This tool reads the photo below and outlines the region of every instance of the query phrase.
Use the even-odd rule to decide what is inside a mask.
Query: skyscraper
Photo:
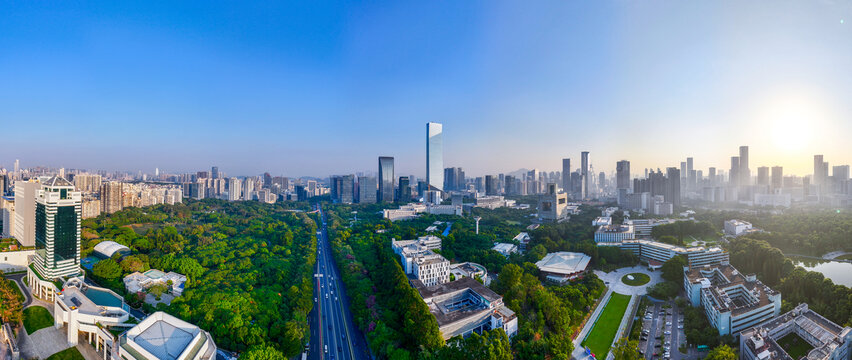
[[[235,177],[230,177],[228,184],[228,201],[236,201],[240,200],[241,196],[241,181]]]
[[[54,279],[64,276],[77,275],[80,271],[80,241],[82,210],[82,197],[80,192],[76,191],[73,185],[62,177],[54,176],[43,183],[36,199],[35,220],[35,242],[36,250],[34,264],[36,270],[44,279]]]
[[[220,177],[219,170],[217,166],[213,166],[211,170],[211,177],[214,179],[219,179]]]
[[[571,173],[570,158],[563,158],[562,161],[562,185],[564,193],[569,193],[571,189]]]
[[[758,171],[757,184],[763,186],[767,186],[770,184],[769,175],[769,167],[763,166],[757,168]]]
[[[581,154],[581,168],[582,186],[582,190],[581,192],[584,199],[589,197],[590,186],[589,169],[589,160],[588,158],[589,152],[584,150]]]
[[[497,181],[493,175],[486,175],[485,178],[485,192],[487,196],[490,196],[499,195],[499,193]]]
[[[739,186],[740,181],[740,160],[738,156],[732,156],[731,159],[731,166],[729,174],[729,178],[730,186],[735,187]]]
[[[717,175],[716,168],[714,167],[710,167],[708,170],[708,179],[711,186],[715,186],[717,181],[716,177]]]
[[[742,186],[747,186],[751,184],[751,180],[749,164],[749,150],[748,146],[739,146],[739,172],[740,180],[739,184]]]
[[[827,166],[823,160],[823,155],[814,155],[814,163],[813,184],[819,186],[820,186],[824,183],[827,176]]]
[[[780,166],[773,166],[771,170],[771,187],[773,191],[781,188],[783,179],[783,168]]]
[[[667,170],[667,178],[665,184],[665,191],[664,198],[666,202],[672,203],[675,210],[681,206],[681,186],[680,181],[681,177],[680,173],[678,169],[674,167],[668,167]]]
[[[626,189],[630,188],[631,184],[630,177],[630,162],[626,160],[622,160],[617,162],[616,167],[616,189]]]
[[[24,247],[35,246],[35,213],[37,194],[41,186],[36,179],[31,179],[26,181],[22,180],[15,181],[14,190],[15,206],[14,217],[15,215],[14,233],[16,238]]]
[[[376,178],[364,176],[358,177],[359,189],[359,196],[358,203],[376,203],[377,199],[377,182]]]
[[[394,200],[395,177],[394,172],[394,157],[382,156],[378,158],[378,194],[377,201],[382,203],[393,202]]]
[[[122,209],[123,205],[123,186],[121,182],[115,181],[102,183],[100,190],[102,212],[104,213],[111,214]]]
[[[432,189],[439,190],[443,190],[443,154],[442,131],[442,124],[438,123],[430,122],[427,125],[427,158],[426,184]]]
[[[397,201],[404,202],[411,201],[412,195],[409,179],[410,181],[409,177],[401,176],[399,178],[397,196]]]

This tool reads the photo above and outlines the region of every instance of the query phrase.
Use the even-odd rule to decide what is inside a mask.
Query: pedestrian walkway
[[[58,352],[66,349],[70,347],[67,342],[67,338],[65,334],[64,328],[56,328],[52,326],[39,330],[29,335],[23,329],[19,335],[19,347],[22,359],[31,359],[35,358],[44,359]]]
[[[628,295],[643,295],[647,294],[647,288],[663,281],[660,271],[652,271],[641,265],[628,268],[621,268],[608,273],[599,270],[595,270],[594,273],[602,280],[608,284],[608,286],[618,293]],[[632,273],[642,273],[649,276],[650,280],[647,284],[639,286],[633,286],[625,284],[621,280],[623,276]]]

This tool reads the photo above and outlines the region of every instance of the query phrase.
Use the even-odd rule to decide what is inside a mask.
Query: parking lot
[[[678,351],[678,347],[685,345],[685,337],[683,327],[683,317],[682,313],[673,302],[660,302],[649,305],[644,314],[640,314],[642,323],[642,329],[639,341],[639,350],[646,359],[686,359],[686,356]]]

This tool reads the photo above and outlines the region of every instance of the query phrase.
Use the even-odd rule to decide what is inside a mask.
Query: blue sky
[[[425,122],[444,122],[445,166],[463,166],[469,174],[508,172],[523,167],[557,170],[563,157],[578,158],[581,150],[589,150],[596,169],[611,170],[618,159],[630,159],[634,168],[675,166],[687,156],[695,156],[696,168],[727,167],[739,145],[751,145],[751,165],[784,165],[788,172],[809,174],[813,153],[823,153],[831,165],[852,162],[852,148],[847,139],[852,129],[852,3],[823,1],[733,2],[686,2],[680,1],[606,2],[397,1],[361,3],[325,2],[151,2],[1,3],[0,20],[0,130],[4,136],[0,164],[8,168],[17,157],[25,165],[182,172],[205,169],[214,164],[233,176],[268,172],[290,176],[375,171],[378,155],[396,156],[398,174],[425,174]]]

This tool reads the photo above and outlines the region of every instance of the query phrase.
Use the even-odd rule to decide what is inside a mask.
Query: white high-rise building
[[[37,192],[41,186],[35,178],[25,181],[20,180],[15,182],[15,213],[14,236],[24,247],[35,246],[35,213]]]
[[[36,254],[34,260],[34,267],[44,279],[55,279],[60,277],[76,275],[80,273],[80,242],[82,211],[82,197],[80,192],[75,190],[74,186],[64,178],[55,176],[43,182],[37,193],[35,208],[35,238]]]
[[[252,177],[248,177],[244,180],[243,185],[243,194],[242,196],[243,200],[252,200],[252,193],[254,192],[255,188],[255,179]]]
[[[442,124],[430,122],[427,125],[427,161],[426,182],[429,187],[442,192],[444,183],[443,174],[444,168],[443,161]]]
[[[235,201],[240,200],[241,196],[241,181],[237,178],[233,177],[229,179],[228,186],[228,201]]]

